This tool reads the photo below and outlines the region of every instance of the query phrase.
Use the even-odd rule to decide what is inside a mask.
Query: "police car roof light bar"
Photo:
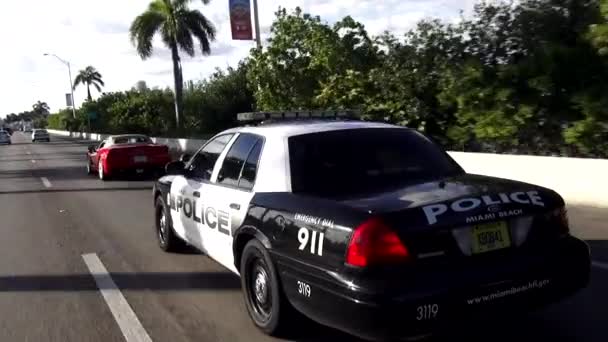
[[[352,110],[344,110],[326,111],[321,110],[317,111],[286,111],[264,112],[253,112],[237,113],[237,120],[243,122],[289,119],[307,119],[330,118],[354,118],[358,117],[359,112]]]

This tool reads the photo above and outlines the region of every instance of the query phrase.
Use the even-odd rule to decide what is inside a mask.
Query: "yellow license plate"
[[[507,248],[511,245],[510,234],[506,222],[495,222],[491,223],[477,225],[472,227],[472,253],[477,254],[500,249]]]

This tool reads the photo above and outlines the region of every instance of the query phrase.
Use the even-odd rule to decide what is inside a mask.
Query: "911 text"
[[[298,230],[298,240],[300,244],[299,250],[304,250],[309,244],[310,248],[310,253],[322,256],[323,254],[324,233],[315,231],[316,230],[310,230],[303,227]]]

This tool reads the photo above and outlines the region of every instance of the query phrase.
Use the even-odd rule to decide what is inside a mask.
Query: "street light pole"
[[[257,48],[261,48],[261,37],[259,21],[258,10],[258,5],[257,0],[253,0],[254,17],[254,21],[256,36],[256,42]]]
[[[68,67],[69,78],[70,82],[70,89],[71,93],[72,107],[73,116],[74,120],[76,118],[75,105],[75,100],[74,96],[72,78],[71,71],[71,67],[69,62],[61,58],[54,54],[45,53],[44,56],[53,56]]]

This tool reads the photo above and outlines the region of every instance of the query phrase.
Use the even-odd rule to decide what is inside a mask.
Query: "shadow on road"
[[[240,282],[237,276],[227,272],[172,273],[166,272],[159,272],[157,273],[110,273],[111,278],[122,290],[147,290],[170,291],[193,290],[240,290]],[[69,292],[76,291],[94,291],[99,288],[90,274],[75,274],[73,275],[30,275],[0,276],[0,292],[28,292],[65,291]],[[102,285],[108,281],[101,281]],[[108,276],[99,276],[103,278]]]
[[[143,185],[139,186],[117,187],[82,188],[76,188],[58,189],[52,188],[44,189],[28,190],[6,191],[0,191],[0,195],[25,194],[57,193],[66,192],[94,192],[117,191],[134,191],[151,190],[153,186],[149,185]]]

